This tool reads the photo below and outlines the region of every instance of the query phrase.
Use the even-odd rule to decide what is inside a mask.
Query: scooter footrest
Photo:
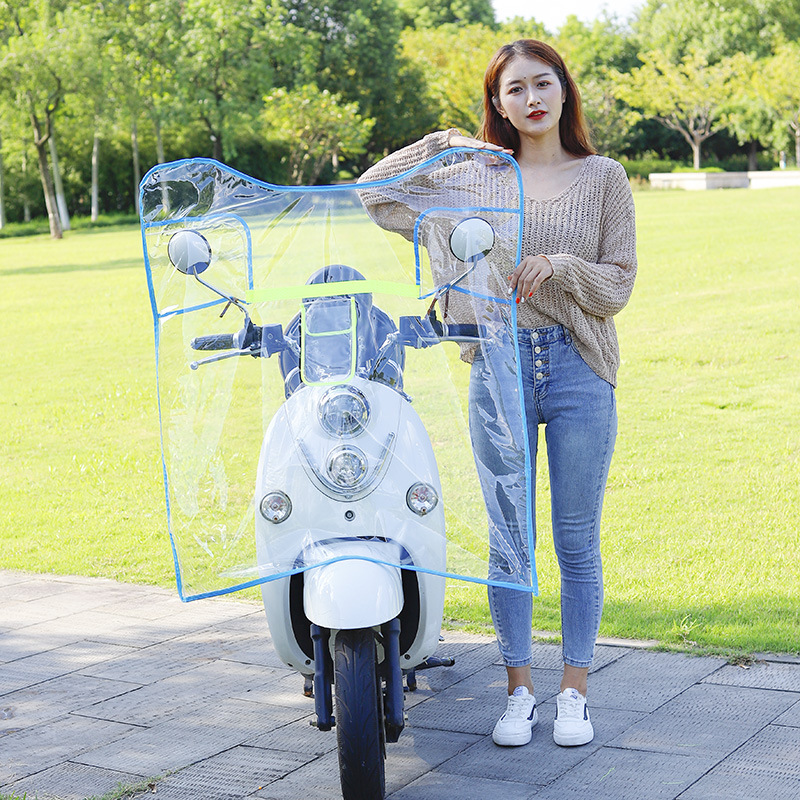
[[[437,657],[430,657],[420,664],[415,667],[416,671],[440,667],[449,667],[455,665],[455,659],[451,657]]]

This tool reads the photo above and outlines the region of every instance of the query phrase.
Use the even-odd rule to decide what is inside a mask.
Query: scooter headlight
[[[438,503],[438,495],[435,489],[427,483],[420,482],[411,486],[406,495],[406,502],[411,511],[420,516],[424,516],[432,511]]]
[[[265,495],[262,499],[260,505],[260,514],[267,520],[273,523],[278,524],[286,520],[290,515],[292,511],[292,504],[288,496],[282,492],[278,491],[274,491]]]
[[[355,487],[363,480],[367,470],[367,460],[363,452],[357,448],[350,446],[343,446],[333,449],[328,457],[327,470],[329,477],[336,486],[342,489],[350,489]]]
[[[318,413],[321,424],[328,434],[335,437],[354,437],[361,433],[367,426],[370,416],[370,409],[366,397],[357,389],[351,386],[337,386],[328,390],[320,400]]]

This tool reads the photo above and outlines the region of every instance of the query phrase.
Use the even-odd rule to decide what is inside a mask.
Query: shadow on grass
[[[129,257],[97,264],[67,264],[35,265],[4,270],[0,271],[0,277],[27,275],[59,274],[84,271],[114,271],[124,269],[139,269],[144,270],[143,258],[137,260]]]
[[[109,232],[137,227],[139,222],[137,215],[124,214],[102,217],[93,223],[89,218],[81,217],[73,217],[71,221],[71,232],[78,231],[82,233]],[[24,223],[9,223],[4,227],[0,229],[0,240],[49,235],[50,231],[48,221],[39,219]],[[65,232],[66,236],[70,236],[70,232]]]

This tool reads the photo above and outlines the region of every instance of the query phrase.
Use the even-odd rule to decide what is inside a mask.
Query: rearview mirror
[[[463,220],[456,225],[450,236],[450,249],[455,258],[463,262],[471,262],[487,255],[493,249],[495,238],[494,228],[485,220],[478,217],[472,217]]]
[[[197,275],[203,272],[210,266],[212,255],[210,244],[204,236],[197,231],[189,230],[181,230],[172,235],[167,246],[168,257],[173,266],[181,272],[188,275]]]

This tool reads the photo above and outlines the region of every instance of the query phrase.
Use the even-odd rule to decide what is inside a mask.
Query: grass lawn
[[[800,650],[800,536],[795,514],[800,507],[800,421],[796,412],[800,390],[800,188],[706,192],[644,192],[637,194],[640,270],[634,297],[617,320],[623,361],[619,377],[620,432],[605,503],[603,543],[606,595],[602,635],[658,639],[666,645],[724,651]],[[0,565],[10,568],[100,576],[169,586],[175,581],[165,525],[154,382],[153,334],[137,227],[70,232],[60,243],[43,236],[0,240],[0,310],[8,349],[1,368]],[[559,628],[558,575],[553,556],[544,463],[540,463],[537,563],[542,594],[535,602],[534,628],[555,631]],[[484,588],[455,583],[448,592],[448,618],[483,627],[489,620]]]

